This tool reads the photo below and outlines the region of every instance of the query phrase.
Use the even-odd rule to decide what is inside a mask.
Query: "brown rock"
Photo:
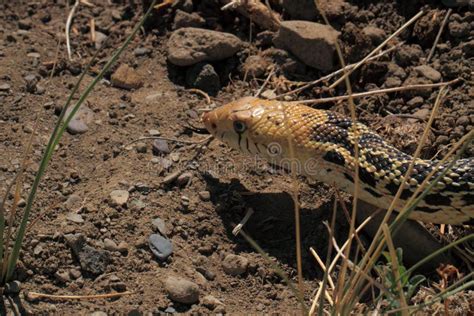
[[[120,88],[129,90],[136,89],[140,88],[143,84],[143,80],[136,71],[136,70],[126,64],[122,64],[114,73],[111,77],[111,82],[113,86]]]

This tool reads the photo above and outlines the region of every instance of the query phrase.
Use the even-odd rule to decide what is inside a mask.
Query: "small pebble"
[[[116,243],[112,240],[108,238],[105,238],[104,241],[104,248],[107,250],[114,252],[114,251],[118,251],[118,247]]]
[[[224,272],[230,275],[235,276],[241,275],[245,273],[247,270],[249,263],[248,259],[242,256],[232,254],[228,254],[224,259],[222,263],[222,265]]]
[[[80,223],[84,223],[84,219],[83,218],[80,214],[74,213],[69,213],[66,215],[66,219],[69,221],[80,224]]]
[[[169,231],[167,227],[165,222],[160,218],[156,218],[152,220],[152,224],[153,228],[157,230],[161,235],[166,236],[169,234]]]
[[[170,152],[169,145],[168,147],[168,142],[165,140],[159,139],[155,139],[153,142],[153,153],[156,155],[169,154]]]
[[[176,184],[177,182],[178,186],[183,187],[189,184],[192,178],[193,174],[190,172],[183,172],[176,180]]]
[[[199,288],[195,283],[182,278],[181,278],[171,276],[166,279],[165,284],[165,288],[167,293],[171,300],[179,303],[188,304],[193,304],[198,302],[200,293]]]
[[[136,143],[135,147],[137,152],[140,153],[146,153],[147,151],[147,144],[142,142],[137,142],[139,143]]]
[[[127,202],[129,198],[129,192],[125,190],[115,190],[110,193],[110,198],[112,206],[124,206]]]
[[[211,310],[214,310],[217,306],[221,305],[225,305],[222,302],[213,296],[211,295],[206,295],[202,300],[202,304],[206,307]]]
[[[160,260],[163,261],[167,259],[173,252],[173,247],[172,242],[168,239],[160,235],[156,234],[152,234],[149,238],[149,245],[150,249],[155,256]]]
[[[209,191],[201,191],[199,192],[198,193],[198,194],[201,200],[204,201],[209,201],[211,197],[211,195]]]
[[[1,84],[0,85],[0,91],[3,91],[8,92],[10,90],[11,86],[9,84],[5,83]]]

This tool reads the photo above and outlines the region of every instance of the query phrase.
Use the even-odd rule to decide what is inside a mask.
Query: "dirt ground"
[[[176,10],[186,6],[206,20],[205,28],[233,33],[246,43],[246,47],[234,56],[218,63],[221,87],[212,98],[213,105],[219,106],[238,98],[255,94],[269,72],[265,69],[259,79],[246,76],[241,66],[248,56],[261,54],[273,46],[259,43],[261,29],[235,12],[221,13],[218,0],[183,1],[156,14],[153,21],[134,39],[113,70],[124,64],[134,68],[143,85],[137,89],[125,90],[111,84],[111,71],[96,87],[87,100],[91,118],[86,132],[78,134],[65,133],[42,181],[21,256],[17,277],[25,291],[62,295],[89,295],[128,291],[132,293],[113,299],[77,300],[24,300],[25,307],[36,315],[97,314],[155,315],[161,312],[212,313],[265,313],[294,314],[298,305],[296,298],[267,262],[241,237],[235,237],[231,232],[250,206],[256,211],[244,229],[292,279],[296,280],[294,218],[289,190],[291,177],[262,163],[251,161],[215,141],[200,150],[198,145],[167,142],[169,154],[153,147],[153,139],[129,144],[142,136],[159,135],[187,141],[199,141],[205,137],[189,130],[185,125],[202,126],[198,116],[207,105],[205,98],[187,89],[184,68],[171,65],[167,60],[167,42],[172,30]],[[90,22],[94,19],[96,31],[111,36],[100,48],[97,60],[81,85],[81,90],[90,82],[142,15],[142,4],[131,1],[90,1],[94,6],[81,4],[76,11],[71,32],[72,62],[68,59],[64,31],[67,15],[71,7],[62,0],[0,3],[0,191],[2,195],[19,169],[27,142],[34,137],[22,195],[26,198],[48,138],[74,84],[97,49],[98,39],[91,41]],[[347,62],[358,61],[375,47],[370,38],[360,30],[368,25],[375,25],[389,35],[423,7],[427,13],[415,24],[397,38],[405,42],[398,51],[365,66],[352,77],[355,92],[372,90],[390,84],[431,83],[414,67],[424,64],[447,8],[441,1],[350,1],[345,8],[329,16],[334,27],[340,31]],[[467,7],[455,7],[429,65],[446,81],[459,77],[465,80],[453,86],[442,104],[423,154],[425,158],[439,158],[474,125],[474,89],[472,76],[474,49],[474,16]],[[404,151],[413,154],[437,94],[437,89],[372,96],[356,100],[359,118]],[[322,274],[308,249],[313,246],[320,254],[327,254],[328,236],[323,221],[328,220],[334,199],[334,189],[322,184],[299,179],[301,209],[305,298],[309,304]],[[169,276],[181,277],[198,285],[201,302],[193,304],[176,303],[165,292],[165,282]],[[329,72],[317,72],[290,55],[293,63],[278,73],[290,80],[310,81]],[[173,252],[165,261],[158,260],[148,246],[148,237],[157,230],[172,242]],[[234,276],[224,271],[222,262],[233,253],[248,261],[243,274]],[[82,238],[87,246],[92,267],[85,268],[73,247]],[[128,200],[122,205],[116,205],[110,195],[115,190],[129,191]],[[347,220],[339,216],[337,236],[343,238],[347,229]],[[346,102],[320,105],[347,114]],[[321,97],[316,88],[303,92],[298,99]],[[459,315],[468,313],[469,304],[456,307]],[[474,157],[472,145],[463,156]],[[181,175],[175,180],[169,177],[177,172]],[[159,217],[166,227],[156,224]],[[334,94],[345,94],[342,87]],[[286,92],[283,84],[278,92]]]

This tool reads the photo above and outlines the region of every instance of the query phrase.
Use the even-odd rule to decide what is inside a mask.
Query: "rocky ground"
[[[294,223],[291,199],[287,193],[291,178],[259,161],[249,160],[214,141],[207,146],[159,140],[137,140],[143,136],[164,136],[188,142],[203,140],[205,136],[193,132],[188,125],[200,127],[201,111],[244,96],[254,95],[273,70],[262,96],[271,97],[298,87],[298,82],[314,80],[339,68],[334,43],[339,38],[347,64],[360,60],[422,8],[426,13],[388,45],[401,45],[388,54],[365,65],[351,76],[354,92],[414,84],[434,83],[461,78],[450,90],[441,107],[422,155],[426,158],[440,158],[474,126],[474,90],[472,74],[474,51],[474,15],[465,1],[320,1],[332,27],[325,26],[312,1],[269,1],[282,23],[279,27],[259,19],[253,22],[234,10],[220,11],[226,0],[182,0],[157,10],[118,62],[94,90],[72,122],[55,153],[39,191],[17,273],[25,308],[36,314],[150,315],[162,312],[225,313],[295,313],[297,299],[268,264],[245,240],[230,233],[250,206],[256,211],[245,229],[292,279],[296,278]],[[0,191],[2,195],[20,167],[28,140],[34,139],[21,196],[26,197],[49,136],[71,90],[93,55],[99,53],[81,85],[83,90],[121,44],[142,14],[143,6],[136,1],[92,1],[79,4],[70,31],[72,57],[68,58],[64,30],[67,16],[73,3],[37,1],[0,4]],[[371,96],[355,100],[359,118],[407,153],[414,152],[438,92],[437,88]],[[329,241],[323,223],[332,208],[334,190],[326,185],[300,180],[304,277],[308,304],[315,292],[321,272],[308,250],[311,246],[324,255]],[[63,295],[89,295],[131,291],[131,294],[112,299],[80,300],[34,300],[26,291]],[[344,86],[328,92],[319,85],[299,93],[286,96],[287,100],[315,98],[345,94]],[[453,314],[469,313],[469,292],[451,304]],[[431,59],[426,60],[449,6],[453,9]],[[338,218],[338,238],[344,239],[348,223],[342,213]],[[317,105],[348,114],[346,102]],[[201,89],[211,96],[210,105],[203,96],[189,88]],[[474,156],[472,145],[463,156]],[[441,305],[425,312],[444,311]]]

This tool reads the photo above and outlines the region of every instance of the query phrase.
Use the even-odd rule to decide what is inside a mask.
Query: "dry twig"
[[[444,18],[439,30],[435,39],[432,47],[427,58],[426,62],[428,63],[432,57],[433,55],[440,38],[444,29],[448,19],[453,9],[449,8]]]

